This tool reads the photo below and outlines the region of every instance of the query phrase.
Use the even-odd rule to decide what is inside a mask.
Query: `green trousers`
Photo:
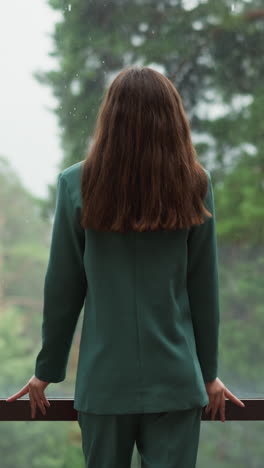
[[[85,459],[85,468],[130,468],[135,443],[141,458],[141,468],[194,468],[196,464],[200,432],[202,408],[198,407],[193,409],[172,411],[168,412],[136,414],[106,414],[102,415],[78,411],[78,422],[81,429],[82,441],[82,447]]]

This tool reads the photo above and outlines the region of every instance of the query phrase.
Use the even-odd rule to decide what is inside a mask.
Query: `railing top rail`
[[[31,411],[29,399],[25,398],[10,402],[0,398],[0,421],[73,421],[77,420],[77,412],[73,406],[73,398],[47,398],[51,405],[50,407],[46,408],[46,415],[43,415],[37,406],[36,416],[33,420],[31,417]],[[240,407],[236,405],[230,400],[226,399],[225,417],[227,421],[264,421],[264,398],[248,398],[240,400],[245,404],[245,407]],[[204,407],[201,420],[211,421],[211,412],[206,416]],[[217,413],[215,417],[215,421],[219,421],[221,416]]]

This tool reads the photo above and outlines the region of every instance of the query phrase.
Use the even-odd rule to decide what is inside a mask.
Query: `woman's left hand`
[[[50,404],[46,397],[44,393],[45,388],[48,386],[49,382],[43,381],[39,379],[34,375],[33,375],[26,385],[18,392],[5,400],[8,402],[14,401],[28,393],[29,393],[30,402],[31,410],[31,417],[35,419],[36,413],[36,406],[40,407],[39,408],[44,416],[46,413],[45,405],[49,408]]]

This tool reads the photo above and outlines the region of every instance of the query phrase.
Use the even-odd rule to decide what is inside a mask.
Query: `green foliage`
[[[24,422],[21,421],[17,422],[2,422],[0,430],[1,440],[0,439],[1,461],[3,468],[25,467],[36,468],[63,468],[66,457],[66,444],[67,432],[69,429],[69,422],[52,422],[48,421],[42,422],[32,421]]]
[[[30,373],[31,371],[29,363],[31,361],[29,353],[32,347],[32,337],[24,334],[24,319],[17,308],[5,307],[1,312],[1,326],[0,353],[2,362],[1,367],[1,391],[3,395],[6,395],[20,383],[24,377],[26,368]]]
[[[264,207],[263,203],[264,189],[264,184],[263,171],[260,164],[255,157],[248,156],[242,153],[232,169],[220,184],[216,184],[215,191],[217,226],[217,231],[220,242],[231,242],[245,245],[258,246],[263,242],[264,236]]]

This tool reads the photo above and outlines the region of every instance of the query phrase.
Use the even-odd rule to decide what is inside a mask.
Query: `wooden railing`
[[[46,415],[42,414],[39,408],[37,408],[36,416],[33,420],[31,417],[31,411],[29,399],[20,399],[13,402],[8,402],[4,399],[0,399],[0,421],[73,421],[77,420],[77,412],[73,406],[73,399],[69,398],[47,398],[51,405],[50,407],[46,407]],[[245,407],[239,407],[229,400],[226,400],[225,417],[226,421],[264,421],[264,399],[255,398],[243,399],[240,398],[245,405]],[[211,415],[210,413],[206,415],[203,408],[202,416],[201,420],[211,421]],[[219,414],[216,414],[214,422],[220,420]]]

